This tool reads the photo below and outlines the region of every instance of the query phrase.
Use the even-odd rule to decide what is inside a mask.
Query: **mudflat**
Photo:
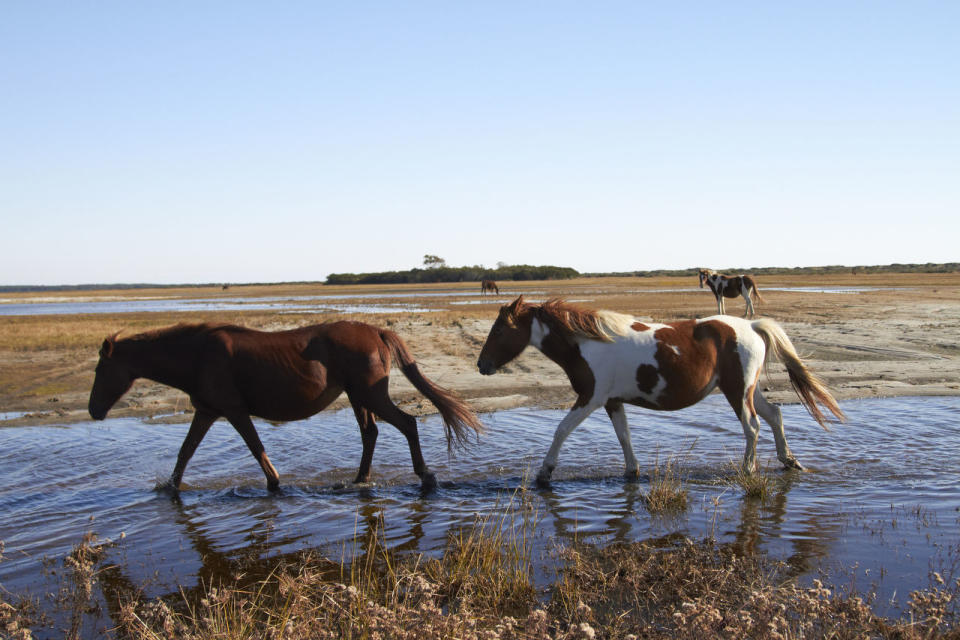
[[[0,412],[3,426],[70,423],[88,419],[86,406],[102,339],[118,331],[129,334],[183,322],[227,322],[265,330],[279,330],[341,319],[357,320],[393,329],[406,341],[425,376],[463,396],[478,412],[523,406],[567,407],[575,398],[561,369],[531,347],[494,376],[480,376],[475,360],[500,307],[521,294],[533,301],[559,296],[586,306],[629,313],[642,320],[661,322],[715,315],[716,305],[710,290],[697,288],[697,278],[660,278],[608,277],[556,281],[500,282],[500,295],[481,295],[480,284],[329,286],[310,284],[232,286],[228,288],[140,289],[0,295],[0,312],[5,305],[153,300],[203,300],[212,303],[202,310],[147,311],[94,313],[84,306],[81,313],[0,315]],[[960,395],[960,273],[850,274],[755,277],[762,298],[757,313],[780,321],[811,368],[826,381],[838,399],[912,395]],[[160,421],[190,421],[191,406],[184,393],[146,380],[139,380],[109,415],[140,416]],[[391,396],[405,410],[418,415],[434,411],[397,370],[391,377]],[[782,366],[772,362],[761,383],[771,401],[786,403],[796,402]],[[743,299],[726,300],[726,312],[739,316],[746,310]],[[335,308],[304,308],[335,295]],[[246,301],[219,309],[217,301]],[[344,395],[332,407],[348,407]],[[255,303],[269,298],[269,305]]]

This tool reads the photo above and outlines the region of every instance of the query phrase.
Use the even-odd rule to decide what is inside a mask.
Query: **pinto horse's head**
[[[100,359],[96,367],[95,379],[91,391],[88,404],[88,412],[94,420],[103,420],[110,409],[131,387],[136,377],[130,369],[115,357],[116,339],[117,333],[104,340],[99,353]]]
[[[530,342],[532,315],[529,311],[531,306],[525,304],[522,295],[510,304],[501,307],[497,318],[482,348],[477,364],[480,373],[484,375],[492,375],[499,368],[512,360],[520,354]]]

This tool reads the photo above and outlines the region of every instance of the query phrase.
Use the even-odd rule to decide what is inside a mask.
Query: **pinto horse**
[[[168,484],[178,490],[186,465],[212,424],[220,417],[226,418],[242,437],[266,476],[268,489],[279,487],[279,474],[269,460],[251,419],[251,415],[274,421],[300,420],[318,413],[346,391],[360,427],[363,449],[355,482],[368,482],[372,457],[378,433],[374,415],[395,426],[408,440],[414,471],[427,489],[436,486],[436,478],[423,461],[415,418],[399,409],[387,395],[391,359],[395,359],[410,382],[438,408],[444,423],[448,446],[465,443],[468,428],[479,434],[483,425],[464,403],[423,376],[402,339],[394,332],[362,323],[342,321],[277,332],[265,332],[232,325],[198,324],[178,325],[121,339],[115,334],[103,341],[88,407],[92,419],[103,420],[112,406],[127,392],[137,378],[147,378],[187,392],[196,411]]]
[[[754,300],[761,302],[763,301],[752,277],[748,275],[728,276],[719,274],[712,270],[701,268],[698,270],[700,287],[703,288],[705,281],[716,298],[719,314],[725,314],[724,298],[735,298],[742,295],[746,302],[745,317],[755,317]]]
[[[498,295],[500,294],[498,286],[495,281],[487,279],[481,279],[481,295],[485,294],[487,291],[494,292]]]
[[[768,354],[772,354],[786,366],[789,378],[803,405],[820,425],[827,428],[819,402],[842,421],[845,417],[825,385],[804,365],[783,329],[771,319],[751,321],[724,316],[662,324],[643,323],[626,314],[589,310],[554,298],[540,305],[525,303],[522,296],[502,307],[478,358],[479,373],[490,376],[531,344],[564,369],[577,396],[572,409],[559,423],[552,443],[536,478],[542,484],[549,482],[563,442],[584,419],[601,406],[606,409],[623,450],[627,477],[636,477],[640,471],[632,447],[623,404],[628,403],[655,410],[675,410],[694,405],[719,386],[741,423],[747,443],[742,466],[748,474],[756,469],[756,448],[761,416],[772,428],[779,460],[788,468],[804,469],[791,452],[785,440],[781,410],[763,397],[757,381]]]

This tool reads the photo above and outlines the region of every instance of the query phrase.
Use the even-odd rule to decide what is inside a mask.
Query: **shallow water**
[[[352,412],[327,412],[301,422],[277,426],[258,422],[258,430],[285,486],[276,496],[266,492],[262,473],[230,425],[218,421],[200,447],[183,477],[189,486],[177,500],[153,487],[169,475],[188,425],[151,424],[132,418],[61,426],[0,428],[0,539],[6,542],[5,560],[0,564],[0,586],[14,592],[47,593],[52,577],[40,575],[43,557],[62,558],[87,530],[123,542],[110,553],[130,585],[148,582],[147,595],[159,595],[224,574],[237,558],[263,558],[319,546],[337,560],[344,543],[382,523],[387,544],[399,550],[440,554],[449,531],[472,523],[475,515],[502,509],[535,472],[564,412],[519,409],[482,416],[489,430],[479,445],[448,459],[438,417],[427,417],[420,428],[424,455],[440,479],[440,489],[423,495],[413,474],[405,441],[393,427],[383,423],[374,459],[375,485],[352,486],[362,446]],[[571,540],[630,541],[680,534],[696,538],[709,536],[786,559],[802,579],[816,577],[819,568],[857,567],[839,575],[863,588],[876,584],[884,604],[898,611],[910,590],[927,586],[930,571],[939,571],[948,582],[960,575],[958,537],[960,529],[960,398],[902,398],[843,402],[851,422],[823,432],[797,405],[783,406],[788,442],[809,473],[780,471],[769,430],[762,431],[758,457],[785,483],[766,501],[745,498],[741,490],[724,483],[743,454],[743,437],[739,423],[721,396],[711,396],[695,407],[671,414],[627,408],[642,475],[637,483],[622,479],[623,456],[604,411],[593,414],[565,443],[551,488],[528,490],[539,517],[534,552],[542,582],[552,580],[550,549]],[[676,517],[651,516],[640,498],[649,487],[649,467],[671,458],[681,463],[689,485],[691,506]]]

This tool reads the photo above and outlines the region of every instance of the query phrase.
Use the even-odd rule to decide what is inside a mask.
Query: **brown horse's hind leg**
[[[273,491],[279,489],[279,474],[270,461],[268,457],[251,420],[248,415],[242,415],[233,417],[228,419],[244,440],[252,454],[260,465],[266,477],[268,490]]]
[[[436,486],[436,477],[427,467],[423,458],[419,440],[417,423],[415,417],[400,410],[392,401],[387,394],[388,378],[384,377],[374,385],[361,392],[348,393],[352,402],[355,401],[387,422],[393,425],[406,437],[410,450],[414,471],[421,481],[424,488],[432,488]]]
[[[187,435],[180,449],[175,467],[169,482],[170,486],[174,491],[179,489],[186,466],[202,440],[218,416],[198,410],[195,414]]]
[[[360,464],[354,483],[361,483],[369,481],[370,469],[375,446],[378,435],[378,428],[371,412],[356,402],[351,398],[351,402],[360,428],[363,448]]]

